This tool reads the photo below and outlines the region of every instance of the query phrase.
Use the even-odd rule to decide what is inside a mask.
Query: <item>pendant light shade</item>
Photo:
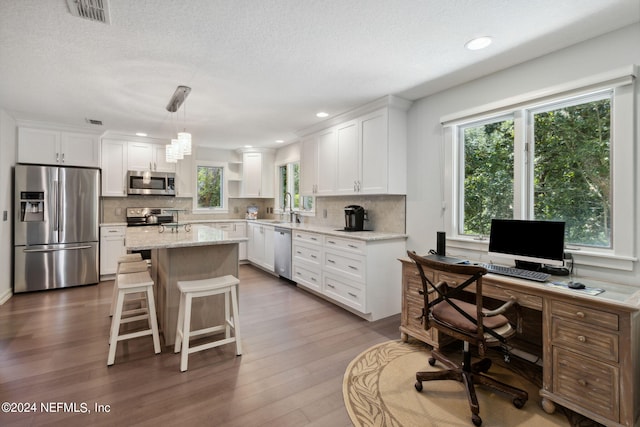
[[[165,147],[165,161],[168,163],[177,163],[177,159],[174,155],[173,145],[168,143]]]
[[[175,163],[179,160],[183,159],[185,155],[192,155],[192,147],[191,134],[185,131],[177,133],[177,139],[172,139],[170,144],[166,145],[166,162]],[[184,102],[191,90],[191,88],[184,86],[178,86],[167,107],[167,110],[172,113],[177,112],[180,107]],[[184,112],[184,121],[186,126],[186,103],[183,110]]]
[[[180,141],[181,148],[184,155],[191,155],[192,153],[191,138],[191,134],[187,132],[179,132],[177,136],[178,136],[178,140]]]

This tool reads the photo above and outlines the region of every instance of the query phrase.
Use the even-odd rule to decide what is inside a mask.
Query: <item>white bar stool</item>
[[[161,352],[153,291],[153,287],[154,283],[147,271],[139,272],[118,274],[117,281],[117,298],[115,310],[112,320],[109,343],[108,366],[114,364],[117,345],[119,341],[150,335],[153,337],[154,349],[156,354]],[[143,292],[146,296],[147,307],[135,310],[130,310],[124,313],[132,315],[123,319],[123,308],[126,294],[141,293]],[[149,329],[124,334],[120,335],[120,325],[131,322],[145,319],[148,320]]]
[[[118,274],[125,274],[130,273],[147,271],[148,267],[147,262],[142,260],[142,256],[138,253],[136,254],[129,254],[119,257],[118,262],[116,277],[114,281],[113,293],[112,294],[112,300],[109,315],[112,316],[115,308],[117,295],[117,278]]]
[[[180,298],[174,354],[181,351],[180,371],[187,371],[188,359],[188,354],[235,342],[237,356],[242,355],[237,292],[239,280],[231,274],[220,277],[189,281],[178,281],[177,285],[181,293]],[[225,320],[224,324],[197,330],[191,331],[191,311],[193,298],[204,297],[224,293]],[[224,330],[225,338],[189,348],[189,339],[195,336],[212,333]],[[230,327],[234,329],[234,337],[231,336]]]

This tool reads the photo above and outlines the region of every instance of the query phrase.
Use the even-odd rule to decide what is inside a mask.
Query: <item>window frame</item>
[[[194,195],[192,201],[192,213],[197,214],[201,214],[228,213],[228,201],[229,197],[228,186],[228,175],[229,171],[228,167],[228,163],[206,160],[195,160],[194,163],[193,173],[194,191]],[[222,193],[221,198],[222,207],[210,207],[208,208],[198,207],[198,167],[215,167],[222,168],[222,185],[221,189]]]
[[[284,166],[290,167],[292,165],[297,164],[299,169],[299,179],[300,177],[301,164],[300,160],[290,160],[275,165],[276,189],[276,194],[274,202],[274,213],[279,214],[285,213],[282,208],[283,202],[281,196],[282,192],[280,186],[280,168]],[[299,192],[298,195],[299,197],[298,206],[293,209],[293,212],[299,213],[301,215],[309,215],[314,214],[315,204],[315,198],[313,198],[313,210],[307,210],[303,209],[303,198],[310,197]],[[292,198],[296,196],[291,191]],[[288,185],[293,185],[293,182],[289,182]]]
[[[460,171],[461,165],[460,159],[464,154],[461,148],[462,142],[457,128],[462,125],[491,119],[513,113],[515,122],[514,161],[515,192],[520,191],[520,197],[514,197],[514,212],[522,212],[527,203],[524,179],[527,173],[524,147],[528,138],[529,129],[526,111],[543,106],[560,105],[564,101],[583,98],[610,90],[612,94],[611,103],[611,140],[610,147],[612,188],[611,192],[612,214],[611,248],[601,248],[589,246],[567,245],[567,252],[573,254],[576,264],[632,271],[637,257],[634,246],[636,227],[634,217],[636,201],[636,186],[634,169],[635,151],[635,128],[634,121],[636,117],[634,76],[635,68],[625,68],[574,83],[562,85],[479,107],[442,118],[443,130],[443,148],[445,163],[443,178],[444,195],[443,206],[450,207],[449,213],[444,215],[444,225],[447,232],[449,246],[465,250],[487,252],[489,239],[459,234],[461,217],[460,194],[464,170]]]

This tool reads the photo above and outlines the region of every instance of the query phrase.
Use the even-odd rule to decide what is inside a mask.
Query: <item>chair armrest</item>
[[[504,304],[496,309],[487,311],[483,311],[483,317],[492,317],[498,315],[504,314],[508,309],[517,304],[517,298],[513,296],[512,296],[509,301],[508,301]]]

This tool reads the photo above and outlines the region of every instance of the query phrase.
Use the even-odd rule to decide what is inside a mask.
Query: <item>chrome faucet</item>
[[[290,192],[285,192],[285,197],[283,209],[283,213],[286,213],[287,202],[287,198],[289,202],[288,204],[289,208],[289,222],[293,222],[293,218],[294,214],[292,206],[292,196]]]

